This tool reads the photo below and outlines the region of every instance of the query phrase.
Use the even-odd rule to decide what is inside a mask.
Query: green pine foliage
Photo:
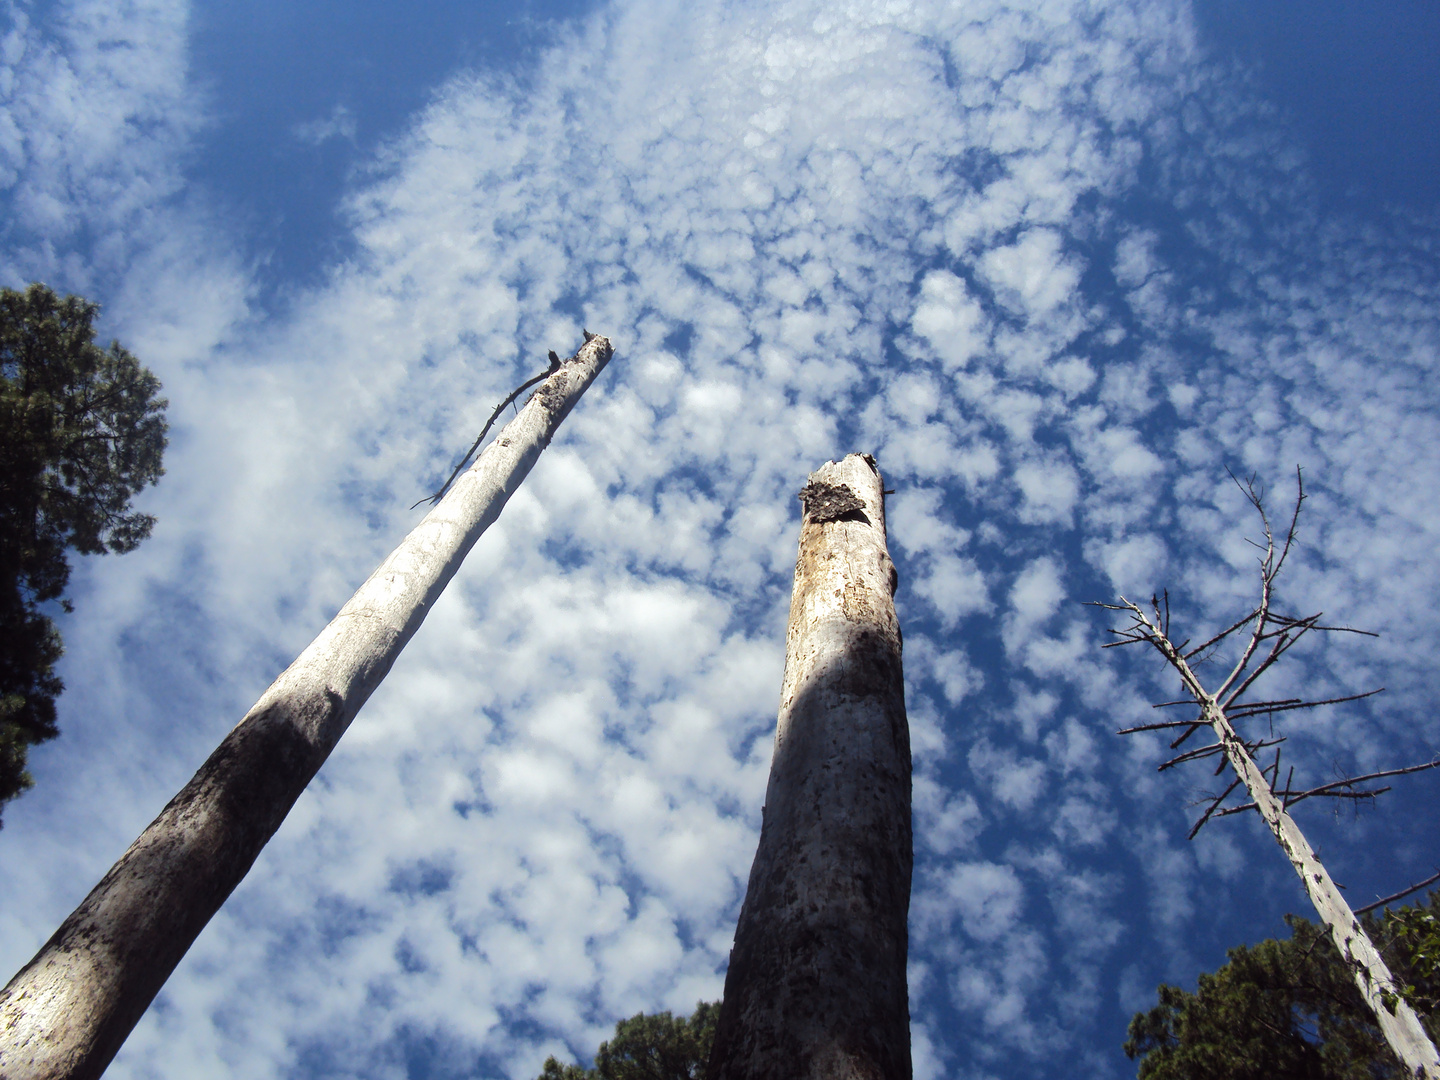
[[[64,594],[71,570],[67,553],[94,554],[130,551],[149,535],[155,519],[132,510],[131,497],[161,477],[167,427],[158,379],[115,341],[103,350],[94,343],[97,306],[75,296],[60,297],[44,285],[34,284],[24,291],[0,289],[0,806],[33,785],[26,766],[28,748],[57,735],[55,700],[64,687],[53,669],[64,649],[46,604],[71,610]]]
[[[1195,993],[1164,984],[1159,989],[1159,1004],[1132,1019],[1124,1049],[1130,1059],[1139,1059],[1138,1080],[1400,1080],[1408,1074],[1391,1053],[1326,929],[1300,917],[1286,916],[1292,932],[1289,940],[1272,939],[1228,950],[1228,962],[1213,974],[1201,974]],[[1438,890],[1422,905],[1387,911],[1381,918],[1363,917],[1364,924],[1434,1040],[1440,1033],[1436,1008],[1440,993],[1440,894]]]
[[[649,1015],[639,1014],[617,1023],[614,1038],[599,1045],[594,1068],[585,1069],[576,1064],[562,1064],[552,1056],[545,1061],[539,1080],[697,1080],[704,1075],[719,1013],[719,1003],[699,1002],[690,1017],[675,1017],[667,1011]]]

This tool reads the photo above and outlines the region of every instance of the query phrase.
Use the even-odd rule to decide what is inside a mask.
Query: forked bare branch
[[[1285,799],[1288,806],[1308,798],[1320,796],[1352,799],[1371,798],[1391,790],[1390,786],[1366,791],[1352,791],[1354,785],[1392,776],[1407,775],[1440,767],[1440,758],[1424,764],[1382,771],[1346,778],[1303,791],[1289,791],[1289,781],[1283,790],[1276,789],[1274,795]],[[1227,808],[1216,816],[1225,816],[1256,808],[1256,804],[1252,802]]]
[[[1228,746],[1223,742],[1218,742],[1209,746],[1188,752],[1167,761],[1158,767],[1158,771],[1163,771],[1189,761],[1226,752]],[[1252,753],[1256,750],[1279,744],[1285,742],[1285,737],[1279,737],[1274,739],[1247,743],[1245,747],[1247,751]]]

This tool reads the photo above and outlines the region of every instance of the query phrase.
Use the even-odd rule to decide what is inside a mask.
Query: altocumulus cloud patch
[[[218,224],[165,196],[179,148],[102,139],[9,254],[13,274],[65,266],[76,215],[115,240],[116,266],[95,271],[121,333],[167,380],[178,430],[155,538],[127,561],[87,575],[84,609],[106,615],[72,629],[67,728],[36,793],[7,812],[6,859],[28,867],[3,885],[3,954],[15,968],[414,518],[405,508],[434,483],[504,391],[590,327],[614,338],[619,355],[466,566],[392,675],[116,1061],[112,1075],[534,1075],[546,1054],[589,1053],[618,1017],[716,996],[759,823],[803,477],[828,456],[871,449],[890,482],[916,760],[917,862],[911,969],[917,1075],[1048,1076],[1059,1051],[1095,1077],[1127,1072],[1117,1048],[1136,988],[1190,976],[1236,939],[1270,934],[1297,897],[1255,828],[1184,845],[1186,782],[1155,783],[1156,745],[1108,735],[1169,690],[1098,652],[1098,625],[1076,601],[1184,581],[1179,611],[1199,623],[1222,620],[1253,560],[1225,466],[1279,480],[1307,466],[1317,507],[1294,583],[1296,604],[1399,630],[1371,651],[1313,655],[1304,677],[1347,689],[1383,668],[1394,700],[1361,727],[1317,717],[1294,756],[1313,767],[1427,753],[1437,731],[1411,711],[1434,683],[1403,642],[1435,640],[1435,510],[1409,493],[1436,473],[1434,237],[1417,223],[1406,239],[1324,215],[1309,201],[1305,165],[1243,75],[1206,58],[1185,5],[785,4],[744,8],[618,3],[569,28],[521,82],[482,72],[454,76],[346,196],[357,253],[273,321],[247,315],[248,280]],[[1360,850],[1392,822],[1373,818],[1324,834],[1353,890],[1388,890],[1421,855],[1398,843],[1386,858]],[[154,109],[180,144],[196,135],[178,97],[153,73],[114,76],[120,119]],[[98,210],[94,177],[153,177],[164,222]],[[159,8],[108,30],[152,50],[183,87],[183,55],[163,50],[184,11]],[[38,88],[89,62],[85,35],[32,37]],[[14,106],[12,123],[35,144],[61,121]],[[149,304],[132,268],[151,268],[172,300]]]

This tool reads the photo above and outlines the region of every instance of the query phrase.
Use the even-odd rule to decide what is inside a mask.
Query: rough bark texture
[[[1245,784],[1260,813],[1288,857],[1346,964],[1350,967],[1357,986],[1374,1013],[1383,1035],[1396,1055],[1416,1077],[1440,1080],[1440,1058],[1415,1012],[1399,994],[1394,977],[1299,828],[1272,789],[1262,770],[1257,766],[1214,695],[1205,690],[1183,656],[1157,629],[1161,652],[1181,676],[1191,694],[1202,704],[1203,712],[1235,772]]]
[[[912,862],[910,745],[903,686],[900,632],[892,600],[897,578],[887,550],[881,477],[868,454],[825,464],[800,493],[805,505],[787,635],[787,659],[761,835],[736,933],[708,1075],[710,1080],[909,1079],[911,1072],[906,956]]]
[[[24,969],[0,993],[0,1076],[7,1080],[98,1078],[195,938],[245,874],[368,697],[378,686],[472,546],[522,482],[566,415],[613,354],[607,338],[594,337],[541,385],[518,415],[270,688]]]

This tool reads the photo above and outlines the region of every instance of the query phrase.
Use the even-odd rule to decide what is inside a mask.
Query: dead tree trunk
[[[1210,819],[1253,810],[1261,815],[1295,870],[1394,1055],[1414,1077],[1440,1080],[1440,1056],[1381,956],[1288,811],[1289,806],[1312,797],[1373,798],[1389,788],[1364,790],[1355,786],[1367,781],[1434,768],[1437,762],[1352,777],[1306,790],[1295,790],[1290,779],[1280,782],[1280,738],[1241,734],[1236,725],[1259,717],[1272,727],[1275,714],[1359,700],[1374,695],[1374,691],[1325,700],[1255,700],[1248,697],[1261,677],[1309,632],[1357,632],[1350,628],[1322,625],[1320,614],[1298,619],[1275,612],[1275,583],[1295,542],[1298,519],[1304,499],[1303,481],[1297,471],[1297,502],[1284,542],[1278,546],[1254,480],[1239,485],[1262,519],[1266,543],[1260,546],[1260,601],[1248,615],[1200,645],[1176,644],[1170,633],[1169,599],[1151,598],[1152,615],[1122,596],[1119,604],[1095,605],[1124,613],[1130,624],[1110,631],[1118,639],[1105,647],[1145,643],[1155,648],[1180,678],[1186,697],[1163,706],[1197,705],[1200,713],[1188,719],[1140,725],[1119,732],[1179,730],[1170,748],[1177,751],[1195,732],[1208,728],[1216,742],[1183,752],[1160,766],[1162,770],[1190,761],[1222,758],[1216,776],[1228,762],[1236,778],[1222,791],[1209,797],[1207,809],[1189,832],[1192,839]],[[1248,626],[1250,630],[1238,660],[1212,693],[1195,674],[1191,661],[1212,658],[1217,648]],[[1255,762],[1254,751],[1275,745],[1274,765],[1262,770]],[[1233,792],[1243,786],[1251,801],[1222,808]]]
[[[1179,651],[1166,638],[1156,644],[1181,675],[1187,691],[1194,695],[1236,776],[1242,780],[1258,810],[1291,863],[1345,963],[1351,968],[1355,983],[1374,1014],[1384,1036],[1394,1053],[1415,1076],[1440,1080],[1440,1058],[1415,1012],[1402,996],[1390,970],[1301,831],[1232,726],[1216,696],[1206,692]]]
[[[897,576],[887,551],[882,482],[872,457],[852,455],[819,468],[799,495],[805,505],[787,634],[787,661],[760,839],[735,937],[708,1075],[711,1080],[909,1080],[911,1069],[906,959],[912,861],[910,745],[904,698],[900,631],[892,600]]]
[[[0,1075],[7,1080],[98,1078],[196,937],[243,877],[368,697],[375,690],[478,538],[497,517],[573,406],[613,354],[608,339],[592,336],[573,358],[557,367],[472,467],[359,589],[333,620],[276,681],[30,962],[0,993]]]

